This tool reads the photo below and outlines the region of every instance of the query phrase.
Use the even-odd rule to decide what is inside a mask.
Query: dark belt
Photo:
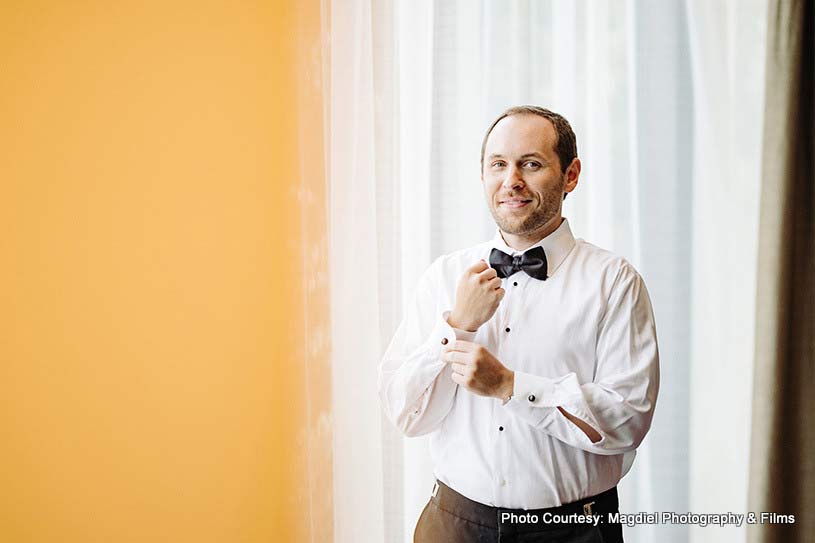
[[[542,531],[550,527],[555,530],[564,524],[547,523],[544,519],[556,515],[562,519],[570,515],[601,515],[601,525],[608,525],[608,514],[618,512],[619,504],[616,486],[599,494],[556,507],[526,510],[494,507],[474,501],[460,494],[438,480],[432,500],[442,510],[469,521],[495,530],[521,532]],[[528,522],[536,517],[538,522]],[[519,522],[519,517],[526,520]]]

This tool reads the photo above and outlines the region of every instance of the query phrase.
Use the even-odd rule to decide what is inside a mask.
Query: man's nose
[[[524,185],[524,183],[521,170],[515,166],[511,166],[506,170],[506,175],[501,186],[505,189],[513,189],[522,188]]]

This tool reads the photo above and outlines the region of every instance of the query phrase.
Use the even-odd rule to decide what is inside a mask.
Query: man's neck
[[[545,224],[535,231],[523,234],[510,234],[501,230],[502,237],[507,245],[511,248],[518,251],[523,251],[534,245],[556,230],[561,224],[563,220],[562,216],[558,214]]]

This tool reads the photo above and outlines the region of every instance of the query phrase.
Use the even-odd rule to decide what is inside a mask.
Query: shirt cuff
[[[556,397],[556,391],[555,380],[522,372],[515,371],[514,382],[513,399],[531,407],[556,407],[560,403]]]
[[[446,320],[446,313],[450,312],[445,312],[445,314],[441,314],[437,317],[432,331],[424,346],[434,360],[440,360],[443,352],[446,347],[454,342],[458,338],[455,330]]]
[[[454,331],[456,339],[466,341],[472,342],[478,331],[472,332],[452,327]],[[442,315],[443,319],[446,323],[451,311],[444,311]]]
[[[542,425],[553,412],[553,408],[559,405],[556,390],[556,380],[521,372],[514,371],[514,386],[512,398],[502,407],[536,426]]]

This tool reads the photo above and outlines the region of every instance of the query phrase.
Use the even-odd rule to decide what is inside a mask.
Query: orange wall
[[[325,220],[319,65],[319,1],[294,2],[121,2],[5,2],[0,5],[0,521],[0,542],[259,542],[331,540],[331,505],[328,358],[325,340],[306,349],[306,335],[325,337]]]

